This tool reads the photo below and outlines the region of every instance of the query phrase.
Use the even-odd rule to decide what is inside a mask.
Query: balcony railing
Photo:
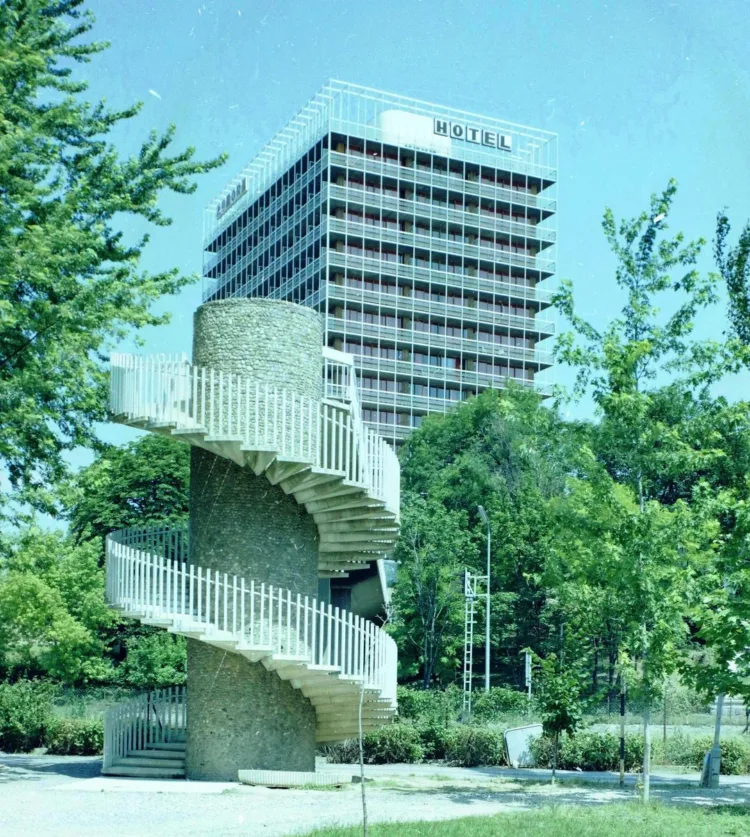
[[[556,201],[543,195],[482,182],[478,180],[468,180],[461,175],[450,173],[442,174],[435,170],[422,170],[415,167],[408,167],[401,164],[367,156],[330,151],[329,156],[330,164],[358,171],[396,178],[402,181],[408,180],[417,184],[434,186],[442,189],[471,194],[523,206],[543,208],[556,211]]]
[[[328,216],[328,230],[344,234],[353,234],[363,237],[426,250],[473,258],[487,262],[525,267],[550,275],[555,272],[555,263],[551,260],[541,256],[526,255],[479,243],[458,242],[421,233],[416,229],[412,231],[393,230],[382,226],[366,224]]]

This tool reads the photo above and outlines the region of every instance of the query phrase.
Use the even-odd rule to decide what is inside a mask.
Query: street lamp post
[[[485,665],[485,691],[489,693],[490,687],[490,566],[491,544],[491,535],[489,519],[487,514],[483,506],[479,504],[478,509],[480,516],[487,528],[487,562],[486,585],[486,642]]]

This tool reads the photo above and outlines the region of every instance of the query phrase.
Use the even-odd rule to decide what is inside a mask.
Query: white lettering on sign
[[[512,151],[512,136],[486,130],[479,127],[462,123],[450,122],[446,120],[434,119],[434,133],[439,136],[446,137],[505,151]]]
[[[247,183],[246,178],[243,177],[220,202],[216,210],[216,215],[217,219],[222,217],[226,212],[247,190]]]

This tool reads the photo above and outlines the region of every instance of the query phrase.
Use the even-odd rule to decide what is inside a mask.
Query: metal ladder
[[[476,583],[478,579],[466,570],[464,574],[465,618],[463,681],[462,717],[465,722],[470,720],[471,715],[472,693],[473,665],[474,626],[475,612],[475,604],[477,596]]]

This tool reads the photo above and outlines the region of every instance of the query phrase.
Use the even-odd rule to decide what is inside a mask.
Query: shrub
[[[357,739],[350,739],[345,741],[328,744],[322,747],[320,751],[329,763],[342,764],[354,764],[359,762],[359,745]]]
[[[574,736],[561,735],[559,745],[559,756],[558,765],[559,769],[594,771],[615,770],[619,768],[619,737],[611,733],[581,732]],[[625,735],[625,769],[630,771],[639,769],[643,759],[643,740],[641,736]],[[553,762],[553,741],[551,737],[541,736],[531,741],[530,751],[539,767],[551,767]]]
[[[45,733],[52,717],[52,702],[55,691],[55,687],[48,683],[36,681],[22,680],[12,684],[0,682],[0,749],[9,752],[25,752],[42,745]]]
[[[444,690],[434,689],[425,690],[412,687],[399,686],[397,692],[399,712],[400,716],[405,719],[422,720],[427,718],[440,720],[444,723],[449,723],[455,721],[461,708],[462,694],[458,687],[451,685]]]
[[[488,727],[470,726],[456,726],[448,739],[445,755],[447,760],[459,766],[468,767],[484,765],[500,765],[505,764],[505,748],[503,732],[499,729]]]
[[[724,775],[739,775],[747,773],[750,765],[750,749],[743,740],[734,737],[721,740],[721,756],[720,773]],[[690,763],[680,762],[699,771],[702,767],[704,756],[713,746],[713,737],[706,736],[692,740],[689,755]]]
[[[527,709],[527,698],[525,694],[515,690],[502,687],[494,687],[488,692],[480,692],[474,695],[472,701],[472,713],[475,720],[480,721],[497,721],[504,715],[523,712]]]
[[[420,763],[424,756],[424,751],[420,741],[420,736],[416,727],[410,724],[400,723],[394,723],[367,733],[364,740],[364,756],[367,763],[376,764],[405,763]]]
[[[103,720],[99,718],[70,718],[60,720],[53,723],[48,730],[44,740],[50,754],[58,755],[100,755],[103,750],[104,735]]]
[[[456,728],[454,724],[447,724],[435,719],[426,718],[415,725],[418,732],[423,751],[423,758],[431,760],[438,760],[446,758],[446,753],[451,737],[454,733]]]

